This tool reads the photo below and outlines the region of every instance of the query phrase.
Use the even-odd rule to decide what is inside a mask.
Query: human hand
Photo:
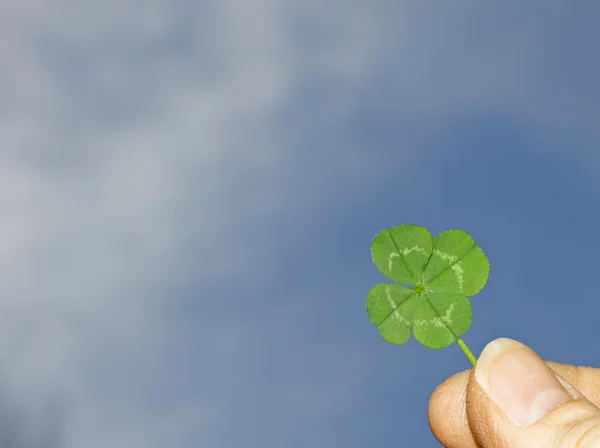
[[[543,361],[531,349],[516,341],[508,339],[498,339],[487,345],[473,369],[456,374],[438,386],[431,396],[428,412],[430,426],[436,438],[447,448],[600,448],[600,369],[575,366]]]

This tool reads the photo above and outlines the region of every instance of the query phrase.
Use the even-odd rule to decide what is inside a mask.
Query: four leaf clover
[[[385,276],[396,283],[378,283],[368,291],[366,303],[366,311],[369,318],[377,327],[383,339],[392,344],[401,344],[409,340],[411,328],[417,341],[431,348],[442,348],[454,342],[459,344],[473,364],[475,359],[460,337],[469,328],[472,317],[471,305],[467,297],[479,293],[488,279],[490,267],[488,259],[469,234],[459,229],[450,229],[440,233],[434,239],[425,227],[414,225],[404,224],[382,230],[374,238],[372,244],[372,257],[375,264]]]

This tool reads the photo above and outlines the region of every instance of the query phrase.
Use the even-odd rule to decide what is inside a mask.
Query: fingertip
[[[446,448],[477,448],[475,442],[468,425],[466,410],[466,389],[470,374],[470,369],[454,375],[446,380],[436,387],[431,396],[428,407],[428,420],[432,431],[437,440]]]

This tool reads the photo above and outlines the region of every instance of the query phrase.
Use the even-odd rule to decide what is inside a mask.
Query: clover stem
[[[465,343],[461,338],[458,338],[456,342],[470,361],[474,367],[476,360],[476,359],[468,347]]]

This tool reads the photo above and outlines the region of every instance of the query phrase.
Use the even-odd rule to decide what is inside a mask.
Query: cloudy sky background
[[[41,437],[50,414],[64,429],[63,447],[176,448],[438,446],[426,423],[428,395],[439,382],[470,365],[458,347],[430,350],[412,340],[400,347],[383,342],[363,311],[367,290],[383,278],[370,260],[370,239],[382,228],[401,223],[425,224],[434,234],[453,226],[470,232],[492,261],[488,286],[473,301],[474,322],[464,338],[476,355],[494,337],[512,337],[527,343],[548,360],[600,366],[598,345],[600,248],[600,65],[596,56],[600,6],[521,3],[394,1],[162,0],[0,1],[0,60],[0,386],[5,401],[21,410],[27,433]]]

